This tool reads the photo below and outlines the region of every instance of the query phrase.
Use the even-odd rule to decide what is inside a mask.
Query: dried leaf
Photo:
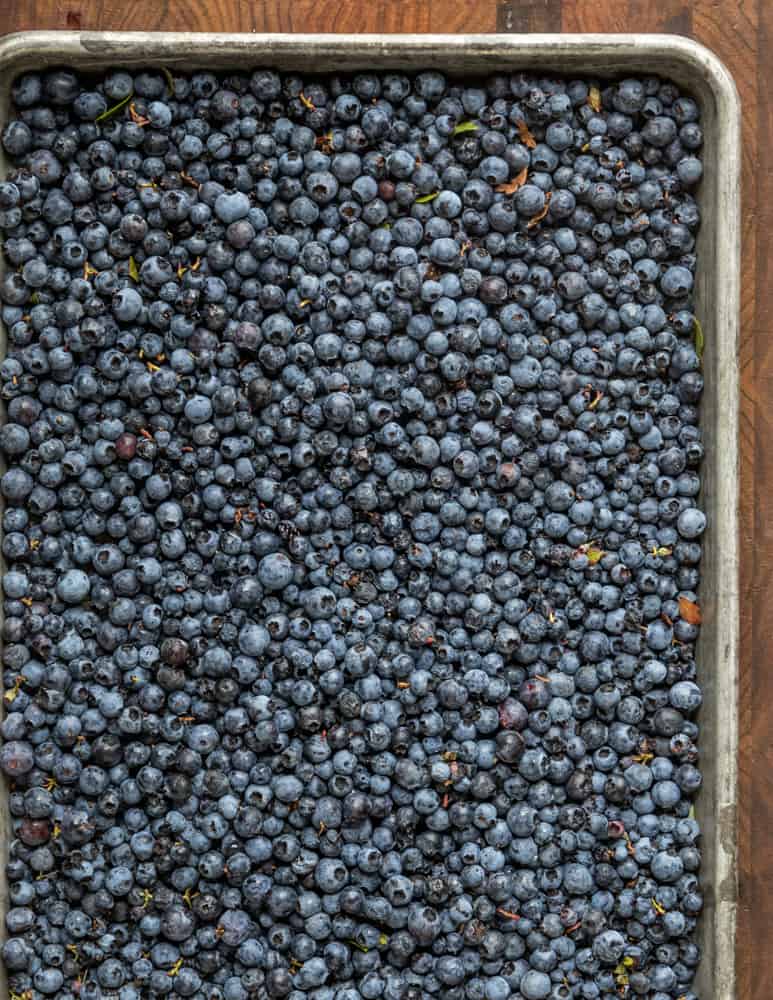
[[[139,271],[135,260],[133,256],[129,257],[128,271],[129,275],[134,282],[139,282],[140,278]]]
[[[96,123],[107,120],[124,107],[133,98],[133,92],[116,104],[99,115],[95,120]]]
[[[175,86],[173,77],[169,69],[165,67],[162,67],[162,71],[165,77],[168,89],[169,96],[173,96],[175,92]]]
[[[526,120],[518,119],[516,123],[518,130],[521,142],[530,149],[535,148],[537,144],[535,139],[529,129]]]
[[[704,336],[700,322],[696,317],[694,320],[694,344],[696,353],[699,359],[702,359],[704,351],[705,341]]]
[[[514,178],[507,182],[496,186],[495,190],[498,192],[511,195],[517,192],[526,182],[528,174],[528,168],[524,167]]]
[[[679,612],[682,619],[693,625],[699,625],[702,621],[702,615],[699,606],[694,602],[685,597],[680,596],[678,600]]]
[[[474,132],[478,130],[478,124],[472,121],[464,121],[455,126],[452,132],[453,136],[466,133]]]
[[[527,228],[532,228],[538,224],[541,220],[545,218],[548,213],[550,201],[552,196],[552,192],[548,191],[545,196],[545,202],[543,208],[531,219],[527,222]]]
[[[133,122],[140,127],[143,127],[150,124],[150,119],[140,114],[136,109],[134,103],[130,103],[129,108],[130,116]]]
[[[423,204],[431,202],[438,197],[439,192],[436,191],[429,194],[418,197],[415,199],[415,203],[419,204]]]
[[[590,89],[588,99],[588,103],[591,107],[597,113],[601,111],[601,94],[599,88],[593,85]]]
[[[591,411],[595,410],[599,404],[604,395],[603,390],[597,389],[595,393],[593,398],[588,405],[587,409]]]
[[[302,104],[309,110],[315,110],[315,106],[312,100],[309,98],[301,91],[299,95],[299,98]]]
[[[667,546],[653,546],[651,553],[653,556],[660,557],[666,557],[672,554],[672,548]]]
[[[592,547],[587,550],[586,554],[588,561],[591,565],[597,564],[603,557],[606,554],[605,551]]]

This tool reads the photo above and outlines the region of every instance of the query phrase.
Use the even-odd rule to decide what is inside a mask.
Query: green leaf
[[[162,66],[162,71],[166,79],[169,95],[173,96],[175,92],[175,88],[173,76],[168,68]]]
[[[129,275],[134,282],[139,282],[140,278],[139,271],[135,260],[132,255],[129,258],[129,268],[128,266]]]
[[[472,121],[464,121],[455,126],[452,131],[453,136],[466,133],[474,132],[478,130],[478,124]]]
[[[429,194],[421,196],[415,199],[415,203],[419,204],[423,204],[428,203],[434,200],[440,192],[436,191]]]
[[[689,810],[688,814],[688,818],[693,819],[695,819],[695,809],[694,804],[691,804]]]
[[[30,302],[34,305],[38,304],[40,300],[38,292],[33,292],[31,296],[30,297]]]
[[[705,340],[701,324],[697,318],[694,319],[694,342],[696,354],[698,355],[699,359],[702,359],[704,351]]]
[[[368,947],[360,943],[353,939],[348,939],[347,943],[364,953],[368,953],[369,949]]]
[[[94,120],[98,123],[107,120],[124,107],[126,106],[133,96],[133,92],[110,108],[105,111]]]

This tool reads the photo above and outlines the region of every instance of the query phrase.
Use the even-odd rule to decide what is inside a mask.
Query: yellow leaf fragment
[[[694,320],[694,344],[696,353],[701,360],[703,356],[705,343],[704,334],[700,322],[696,317]]]
[[[140,114],[137,110],[133,102],[129,104],[129,112],[132,120],[137,126],[143,127],[150,124],[150,119]]]

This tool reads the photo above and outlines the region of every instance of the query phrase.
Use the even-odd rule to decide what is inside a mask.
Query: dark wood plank
[[[497,12],[497,31],[511,33],[551,33],[561,30],[561,0],[506,0],[499,4]]]
[[[690,35],[716,51],[736,77],[743,104],[744,124],[743,296],[740,356],[742,368],[741,440],[742,484],[741,545],[742,549],[740,823],[741,906],[738,943],[739,995],[747,1000],[769,1000],[773,992],[773,880],[773,718],[773,635],[769,624],[773,616],[773,419],[765,405],[767,391],[773,391],[773,267],[766,237],[773,229],[773,103],[768,73],[773,55],[773,3],[762,0],[595,0],[433,0],[403,0],[384,4],[345,0],[326,5],[315,0],[256,0],[208,0],[195,4],[156,0],[8,0],[0,5],[0,33],[35,28],[233,31],[470,32],[474,31],[585,32],[666,31]]]

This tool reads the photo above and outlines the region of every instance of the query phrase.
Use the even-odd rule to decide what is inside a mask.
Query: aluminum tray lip
[[[704,394],[702,423],[712,439],[710,474],[712,490],[703,496],[711,520],[706,538],[712,554],[701,587],[701,598],[712,605],[698,649],[699,663],[709,676],[715,716],[708,741],[717,767],[704,787],[711,804],[702,833],[711,846],[710,863],[705,864],[702,876],[712,895],[712,911],[704,916],[703,936],[711,945],[711,969],[699,976],[701,1000],[736,1000],[735,929],[737,901],[737,711],[739,612],[738,574],[739,564],[738,344],[740,323],[740,100],[731,74],[713,51],[683,36],[648,33],[620,34],[469,34],[207,33],[128,31],[39,31],[16,32],[0,38],[0,115],[2,119],[9,77],[23,69],[67,65],[86,70],[120,64],[136,66],[154,63],[192,68],[198,60],[211,67],[274,65],[284,68],[303,65],[320,72],[360,67],[417,69],[434,65],[456,75],[520,68],[603,76],[625,73],[657,73],[674,79],[711,105],[712,130],[703,149],[709,166],[701,197],[707,234],[696,281],[703,289],[700,313],[708,332],[707,370],[711,371],[711,390]],[[10,835],[9,814],[0,800],[0,838]],[[7,891],[0,871],[0,906],[7,905]],[[0,995],[7,995],[4,971],[0,968]],[[0,329],[0,353],[4,353],[4,333]]]
[[[579,66],[583,57],[618,55],[627,62],[635,62],[635,55],[656,53],[672,58],[704,76],[717,98],[721,98],[730,118],[739,119],[740,105],[737,89],[728,69],[715,53],[701,43],[680,35],[660,33],[576,33],[571,34],[451,33],[404,34],[346,33],[219,33],[134,31],[63,31],[46,29],[14,32],[0,37],[0,64],[6,65],[29,54],[63,60],[73,56],[98,59],[109,55],[114,46],[127,47],[123,55],[135,65],[162,53],[174,63],[187,62],[193,51],[210,52],[214,49],[226,58],[235,49],[257,48],[287,55],[324,45],[331,50],[352,53],[362,49],[384,56],[413,52],[424,55],[433,47],[447,53],[475,50],[477,55],[489,54],[495,60],[507,51],[541,58],[547,55],[575,56]]]

